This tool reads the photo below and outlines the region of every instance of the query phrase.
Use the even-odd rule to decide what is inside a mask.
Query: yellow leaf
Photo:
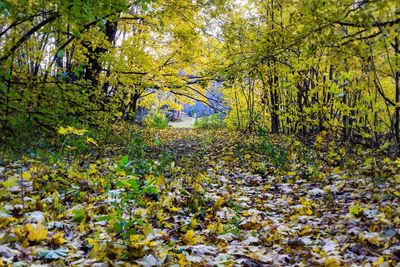
[[[93,239],[88,239],[88,242],[91,246],[91,251],[89,257],[92,258],[99,257],[100,255],[101,247],[98,242],[97,240]]]
[[[220,197],[216,200],[216,201],[214,205],[214,208],[217,209],[221,207],[224,202],[224,198]]]
[[[173,206],[168,209],[172,212],[176,212],[180,209],[174,206]]]
[[[304,212],[308,215],[312,215],[313,213],[311,209],[308,209]]]
[[[378,266],[383,263],[385,262],[385,260],[383,256],[380,256],[377,260],[372,263],[373,266]]]
[[[197,222],[195,218],[193,216],[190,220],[190,225],[193,229],[194,228],[197,226]]]
[[[68,133],[68,129],[63,127],[61,127],[58,129],[58,133],[61,135],[66,135]]]
[[[183,240],[184,242],[189,245],[195,245],[198,241],[198,237],[196,237],[194,231],[192,230],[190,230],[184,235]]]
[[[18,178],[16,177],[12,177],[8,179],[4,182],[3,183],[4,187],[9,188],[10,188],[17,185],[18,183]]]
[[[315,140],[317,144],[321,144],[323,142],[324,138],[322,135],[318,135],[316,138],[316,140]]]
[[[334,258],[326,258],[324,261],[324,266],[327,267],[340,267],[341,265],[340,261]]]
[[[352,215],[357,216],[361,214],[363,212],[364,208],[362,208],[358,203],[354,205],[349,207],[349,211]]]
[[[12,230],[12,231],[18,238],[22,240],[24,238],[25,238],[26,231],[25,233],[25,230],[27,230],[23,227],[18,228],[16,225]]]
[[[153,229],[151,224],[146,224],[148,225],[144,226],[142,230],[144,235],[146,236],[152,233],[153,233]]]
[[[26,180],[30,180],[31,178],[31,174],[28,172],[23,172],[22,174],[22,178]]]
[[[251,155],[250,154],[246,154],[244,157],[245,160],[249,160],[251,157]]]
[[[74,133],[76,135],[82,136],[83,134],[87,132],[87,131],[86,129],[82,129],[78,130],[80,129],[75,129],[71,127],[71,130],[70,131]]]
[[[185,255],[181,254],[177,254],[178,260],[179,258],[178,262],[179,266],[183,267],[184,266],[188,266]]]
[[[46,239],[47,237],[48,230],[43,225],[39,224],[34,227],[32,224],[25,225],[28,232],[28,240],[34,242],[38,242]]]
[[[91,143],[95,145],[96,146],[98,146],[97,142],[91,137],[87,137],[86,140],[87,143]]]
[[[58,232],[52,236],[51,239],[51,243],[54,244],[58,245],[62,245],[68,241],[64,238],[64,233],[62,232]]]
[[[295,176],[296,174],[296,172],[288,172],[287,175],[290,176]]]

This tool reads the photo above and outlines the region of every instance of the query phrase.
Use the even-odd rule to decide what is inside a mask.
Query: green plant
[[[275,146],[269,141],[268,136],[265,130],[261,128],[258,130],[258,134],[261,139],[261,143],[258,147],[259,153],[264,155],[268,157],[276,167],[281,168],[285,168],[287,164],[288,157],[288,153],[286,149],[277,147]]]
[[[224,121],[220,116],[219,114],[213,114],[213,115],[196,119],[196,120],[194,124],[194,128],[203,129],[220,129],[225,127],[225,125]]]
[[[161,112],[157,111],[155,112],[153,112],[145,117],[144,120],[144,125],[147,125],[145,126],[158,129],[162,129],[167,127],[168,125],[168,120],[165,114]]]
[[[119,201],[114,201],[113,204],[115,208],[115,213],[112,219],[113,223],[111,226],[111,231],[115,232],[125,238],[129,237],[133,232],[134,227],[137,225],[143,225],[144,223],[141,217],[135,213],[136,209],[140,207],[145,208],[147,204],[146,199],[147,197],[153,198],[158,196],[158,190],[156,186],[156,180],[155,176],[151,175],[152,168],[150,168],[151,164],[143,166],[143,161],[137,159],[129,160],[129,157],[126,155],[121,158],[116,171],[119,172],[123,171],[126,174],[123,179],[116,182],[115,187],[117,188],[115,197],[117,197]],[[110,220],[111,216],[106,216],[104,219]],[[150,163],[147,159],[145,162]]]
[[[60,154],[62,155],[66,151],[71,151],[69,152],[75,151],[80,153],[87,149],[92,145],[99,146],[95,140],[92,136],[91,132],[85,129],[77,129],[73,127],[69,126],[65,128],[61,126],[58,130],[58,134],[62,137],[63,141],[62,141]]]

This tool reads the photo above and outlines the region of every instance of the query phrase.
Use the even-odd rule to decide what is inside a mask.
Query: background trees
[[[318,0],[300,1],[277,0],[217,1],[150,0],[132,1],[74,1],[66,3],[57,0],[44,3],[35,1],[4,2],[1,6],[1,90],[0,109],[2,129],[16,132],[23,125],[38,125],[51,130],[61,124],[82,123],[98,127],[120,119],[131,120],[138,106],[167,105],[179,110],[183,102],[199,100],[208,104],[207,90],[213,81],[223,81],[223,95],[230,109],[226,121],[228,126],[238,130],[253,131],[261,126],[275,133],[295,134],[305,140],[323,136],[346,142],[355,142],[397,150],[400,142],[399,33],[400,16],[397,1],[322,1]]]
[[[371,145],[389,147],[389,143],[398,145],[398,101],[396,97],[398,90],[398,79],[396,75],[399,70],[398,57],[399,11],[395,1],[285,1],[270,0],[272,1],[249,1],[241,5],[237,2],[225,3],[228,7],[223,19],[223,28],[224,50],[229,61],[225,64],[227,92],[226,96],[231,104],[231,112],[227,117],[237,129],[251,130],[255,124],[267,126],[271,132],[297,134],[304,138],[314,137],[319,133],[326,131],[343,141],[360,142]]]
[[[166,99],[176,108],[179,103],[192,99],[206,100],[203,87],[198,84],[204,81],[198,74],[202,68],[204,41],[200,35],[201,25],[199,18],[202,7],[199,3],[191,3],[184,1],[122,1],[49,1],[45,3],[34,1],[5,2],[2,6],[1,52],[1,124],[3,130],[15,131],[29,125],[39,125],[51,130],[61,124],[83,123],[98,127],[121,118],[126,119],[131,118],[139,104],[148,105],[154,102],[154,98],[144,102],[144,97],[152,97],[158,92],[164,92],[162,99]]]

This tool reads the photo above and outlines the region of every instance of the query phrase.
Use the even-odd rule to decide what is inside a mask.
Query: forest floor
[[[0,219],[0,265],[27,266],[38,264],[56,266],[133,266],[129,264],[144,266],[390,266],[400,266],[400,190],[399,175],[395,173],[384,178],[365,174],[361,168],[331,167],[321,161],[300,160],[301,152],[289,151],[286,166],[279,169],[273,164],[274,160],[253,148],[257,140],[226,132],[198,131],[191,129],[166,129],[155,133],[156,139],[153,145],[142,151],[137,146],[124,157],[122,151],[104,148],[97,154],[66,156],[53,161],[25,158],[5,164],[0,169],[2,179]]]

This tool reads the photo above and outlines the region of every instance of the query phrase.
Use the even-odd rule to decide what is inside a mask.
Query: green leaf
[[[85,219],[86,218],[86,214],[84,209],[80,208],[81,209],[76,209],[72,210],[73,218],[74,221],[78,223],[79,223]]]
[[[66,257],[68,254],[68,250],[64,248],[58,248],[60,249],[52,250],[41,249],[38,253],[39,258],[41,258],[49,260],[53,260]]]
[[[128,164],[129,160],[129,159],[128,155],[126,155],[122,157],[120,161],[119,166],[123,168],[124,167]]]
[[[157,188],[154,186],[149,186],[143,189],[143,193],[156,194],[158,194]]]
[[[139,185],[137,181],[138,180],[133,179],[129,179],[128,182],[128,183],[133,191],[138,192],[139,190]]]
[[[59,49],[57,52],[57,56],[58,58],[62,58],[64,56],[65,52],[63,49]]]

